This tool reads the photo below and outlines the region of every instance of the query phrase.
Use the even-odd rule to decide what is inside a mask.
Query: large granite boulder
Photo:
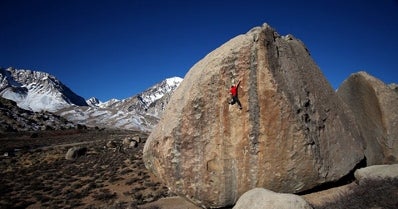
[[[234,204],[243,193],[258,186],[278,192],[291,193],[307,190],[325,182],[334,181],[347,174],[364,158],[362,140],[352,114],[336,94],[315,63],[303,43],[291,35],[281,36],[265,23],[263,26],[254,28],[245,34],[237,36],[210,53],[191,68],[180,85],[172,96],[160,122],[150,135],[144,147],[144,159],[146,167],[156,175],[175,193],[185,197],[200,206],[214,208]],[[228,104],[229,98],[229,87],[240,80],[239,96],[243,109]]]
[[[364,72],[359,72],[352,75],[342,83],[337,92],[346,104],[348,104],[354,113],[359,127],[366,145],[365,154],[368,165],[373,165],[398,162],[398,91],[396,91],[395,85],[387,85],[378,79]]]

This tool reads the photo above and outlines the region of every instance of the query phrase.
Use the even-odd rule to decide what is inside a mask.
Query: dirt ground
[[[66,131],[53,131],[32,133],[0,134],[0,208],[111,208],[136,208],[140,205],[158,200],[163,197],[171,196],[166,187],[147,171],[142,160],[142,150],[148,134],[130,131],[102,130],[68,130]],[[88,149],[84,155],[73,160],[66,160],[65,155],[70,147],[84,147]],[[127,137],[133,137],[138,135],[141,139],[136,148],[128,148],[122,145],[122,140]],[[115,147],[106,146],[109,141],[114,141]]]

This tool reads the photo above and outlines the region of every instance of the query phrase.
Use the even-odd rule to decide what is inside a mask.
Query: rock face
[[[353,115],[335,93],[314,62],[302,42],[290,35],[281,37],[268,25],[264,24],[232,39],[209,54],[191,68],[180,85],[172,96],[162,118],[147,140],[144,149],[144,159],[146,166],[177,194],[185,197],[200,206],[215,208],[234,204],[241,195],[252,188],[261,187],[278,192],[298,192],[306,190],[325,182],[336,180],[348,173],[359,162],[363,159],[363,147],[359,130],[355,124]],[[243,109],[228,104],[229,98],[229,87],[240,79],[239,96]]]
[[[393,85],[388,86],[381,81],[370,75],[365,72],[360,72],[351,75],[339,88],[337,93],[343,100],[347,104],[348,104],[354,113],[361,131],[363,137],[366,143],[366,148],[365,153],[368,165],[372,165],[388,163],[398,163],[398,93]]]

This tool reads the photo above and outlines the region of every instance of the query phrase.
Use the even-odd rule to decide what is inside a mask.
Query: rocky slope
[[[9,100],[0,97],[0,133],[13,132],[27,131],[50,130],[55,130],[75,128],[77,127],[75,124],[57,115],[47,112],[35,112],[27,110],[22,109],[17,106],[16,102]]]

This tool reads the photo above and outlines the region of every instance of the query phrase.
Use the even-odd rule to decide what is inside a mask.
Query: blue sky
[[[122,99],[135,95],[163,79],[175,76],[184,77],[190,68],[207,54],[232,38],[266,22],[283,35],[292,34],[306,45],[315,61],[335,89],[352,73],[363,70],[387,83],[398,82],[398,0],[361,0],[329,1],[317,0],[299,1],[285,0],[281,1],[233,0],[171,0],[167,1],[137,0],[0,0],[0,66],[44,71],[54,75],[78,94],[87,99],[94,96],[105,102],[112,98]]]

